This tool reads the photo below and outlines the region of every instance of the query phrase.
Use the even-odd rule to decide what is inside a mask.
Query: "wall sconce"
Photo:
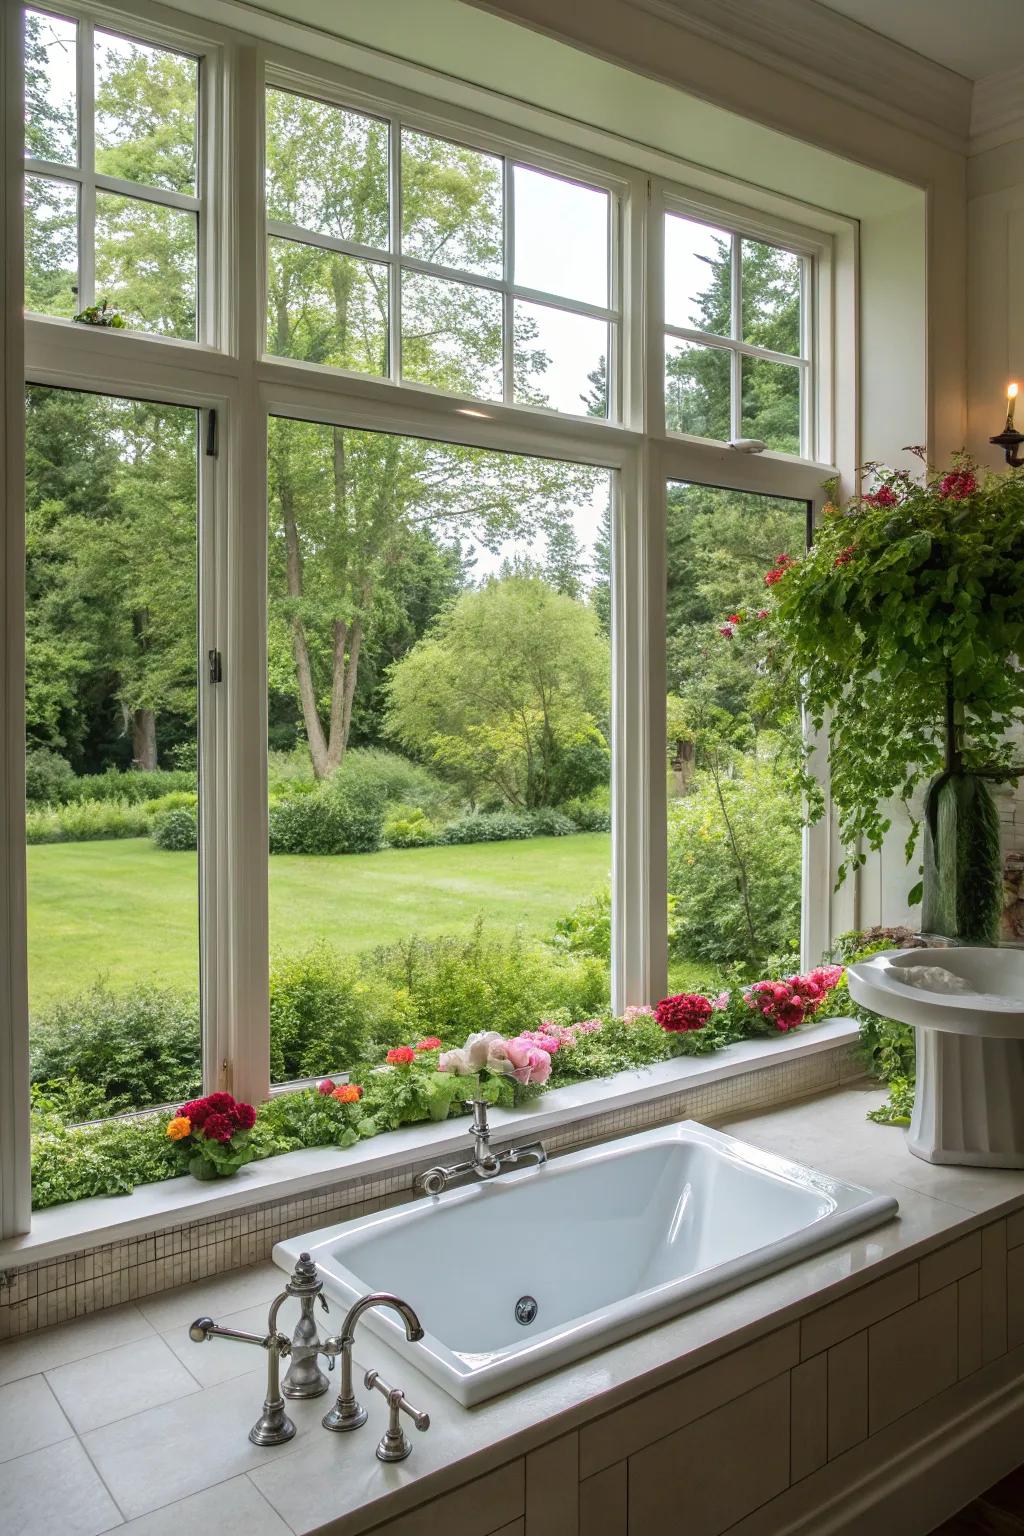
[[[1003,432],[989,439],[990,443],[1004,449],[1006,461],[1011,467],[1019,467],[1024,464],[1024,458],[1019,457],[1018,450],[1024,441],[1024,435],[1016,430],[1014,424],[1014,415],[1019,387],[1016,382],[1011,382],[1007,389],[1007,413]]]

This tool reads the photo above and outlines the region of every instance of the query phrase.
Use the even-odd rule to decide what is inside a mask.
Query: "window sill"
[[[421,1123],[375,1137],[345,1151],[330,1147],[300,1150],[247,1165],[232,1179],[207,1185],[186,1177],[137,1187],[130,1195],[92,1198],[49,1208],[34,1215],[30,1233],[0,1243],[0,1269],[38,1262],[198,1220],[220,1216],[266,1202],[305,1195],[349,1178],[367,1179],[419,1161],[465,1152],[468,1124],[462,1119],[433,1124]],[[491,1122],[501,1141],[524,1134],[536,1138],[597,1114],[626,1108],[755,1070],[846,1046],[857,1039],[858,1029],[853,1019],[828,1019],[806,1031],[780,1040],[747,1040],[704,1058],[681,1058],[552,1091],[514,1111],[494,1110]]]

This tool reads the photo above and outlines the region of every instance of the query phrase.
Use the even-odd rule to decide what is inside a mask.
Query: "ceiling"
[[[1011,67],[1019,61],[1024,7],[1019,0],[816,0],[820,4],[974,81]]]

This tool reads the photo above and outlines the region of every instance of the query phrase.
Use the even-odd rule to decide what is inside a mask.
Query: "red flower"
[[[711,1003],[707,998],[697,994],[679,994],[661,1000],[656,1006],[655,1017],[662,1028],[669,1032],[687,1032],[703,1028],[713,1011]]]
[[[795,999],[781,1006],[776,1012],[776,1022],[779,1028],[784,1031],[797,1027],[803,1022],[804,1014],[804,1008],[801,1002]]]
[[[735,613],[727,616],[727,623],[734,625],[739,625],[742,621],[742,615]]]
[[[423,1039],[416,1045],[415,1050],[419,1052],[440,1049],[442,1042],[438,1037],[431,1036]]]
[[[721,636],[725,638],[732,639],[734,636],[734,627],[731,623],[727,623],[721,626],[720,626],[718,631]]]
[[[179,1115],[189,1119],[194,1129],[202,1127],[209,1113],[209,1107],[206,1099],[198,1099],[187,1103],[179,1109]]]
[[[226,1143],[231,1140],[235,1127],[228,1115],[218,1110],[212,1110],[206,1117],[203,1127],[204,1136],[222,1143]]]
[[[855,546],[851,545],[846,547],[835,557],[834,566],[839,567],[844,566],[850,563],[855,552]]]
[[[793,558],[786,552],[777,556],[773,567],[765,573],[764,580],[765,585],[770,587],[775,585],[785,575],[786,571],[796,564]]]
[[[864,496],[863,500],[865,504],[878,508],[895,507],[898,503],[898,498],[891,486],[882,485],[878,491]]]
[[[388,1050],[386,1057],[386,1063],[394,1065],[409,1065],[414,1061],[416,1053],[412,1047],[401,1046]]]
[[[253,1105],[243,1102],[237,1102],[230,1115],[238,1129],[249,1131],[254,1125],[258,1115]]]
[[[317,1089],[320,1094],[325,1095],[329,1095],[333,1092],[335,1085],[332,1079],[326,1078],[317,1083]]]
[[[960,501],[968,498],[978,489],[978,483],[976,477],[970,469],[962,468],[953,471],[944,476],[939,485],[939,494],[942,498]]]

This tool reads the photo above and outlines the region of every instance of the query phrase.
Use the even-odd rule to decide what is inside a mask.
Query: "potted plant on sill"
[[[750,624],[760,657],[798,689],[806,716],[817,732],[828,722],[830,792],[845,853],[838,879],[880,847],[890,828],[893,801],[906,804],[924,786],[923,815],[912,817],[905,855],[910,863],[923,825],[923,878],[907,893],[910,906],[923,900],[922,928],[970,943],[992,944],[998,937],[1002,891],[998,819],[990,784],[1017,780],[1022,771],[1012,733],[1024,723],[1024,674],[1016,659],[1024,656],[1024,478],[1018,473],[980,475],[970,457],[958,453],[949,469],[917,479],[905,472],[868,465],[875,487],[842,506],[827,504],[810,550],[798,561],[782,555],[765,577],[770,606]],[[812,821],[826,809],[822,789],[805,762],[801,780]]]
[[[184,1104],[166,1126],[166,1134],[175,1145],[181,1160],[194,1178],[205,1181],[233,1175],[256,1155],[249,1136],[258,1115],[252,1104],[237,1101],[227,1092],[217,1092]]]

